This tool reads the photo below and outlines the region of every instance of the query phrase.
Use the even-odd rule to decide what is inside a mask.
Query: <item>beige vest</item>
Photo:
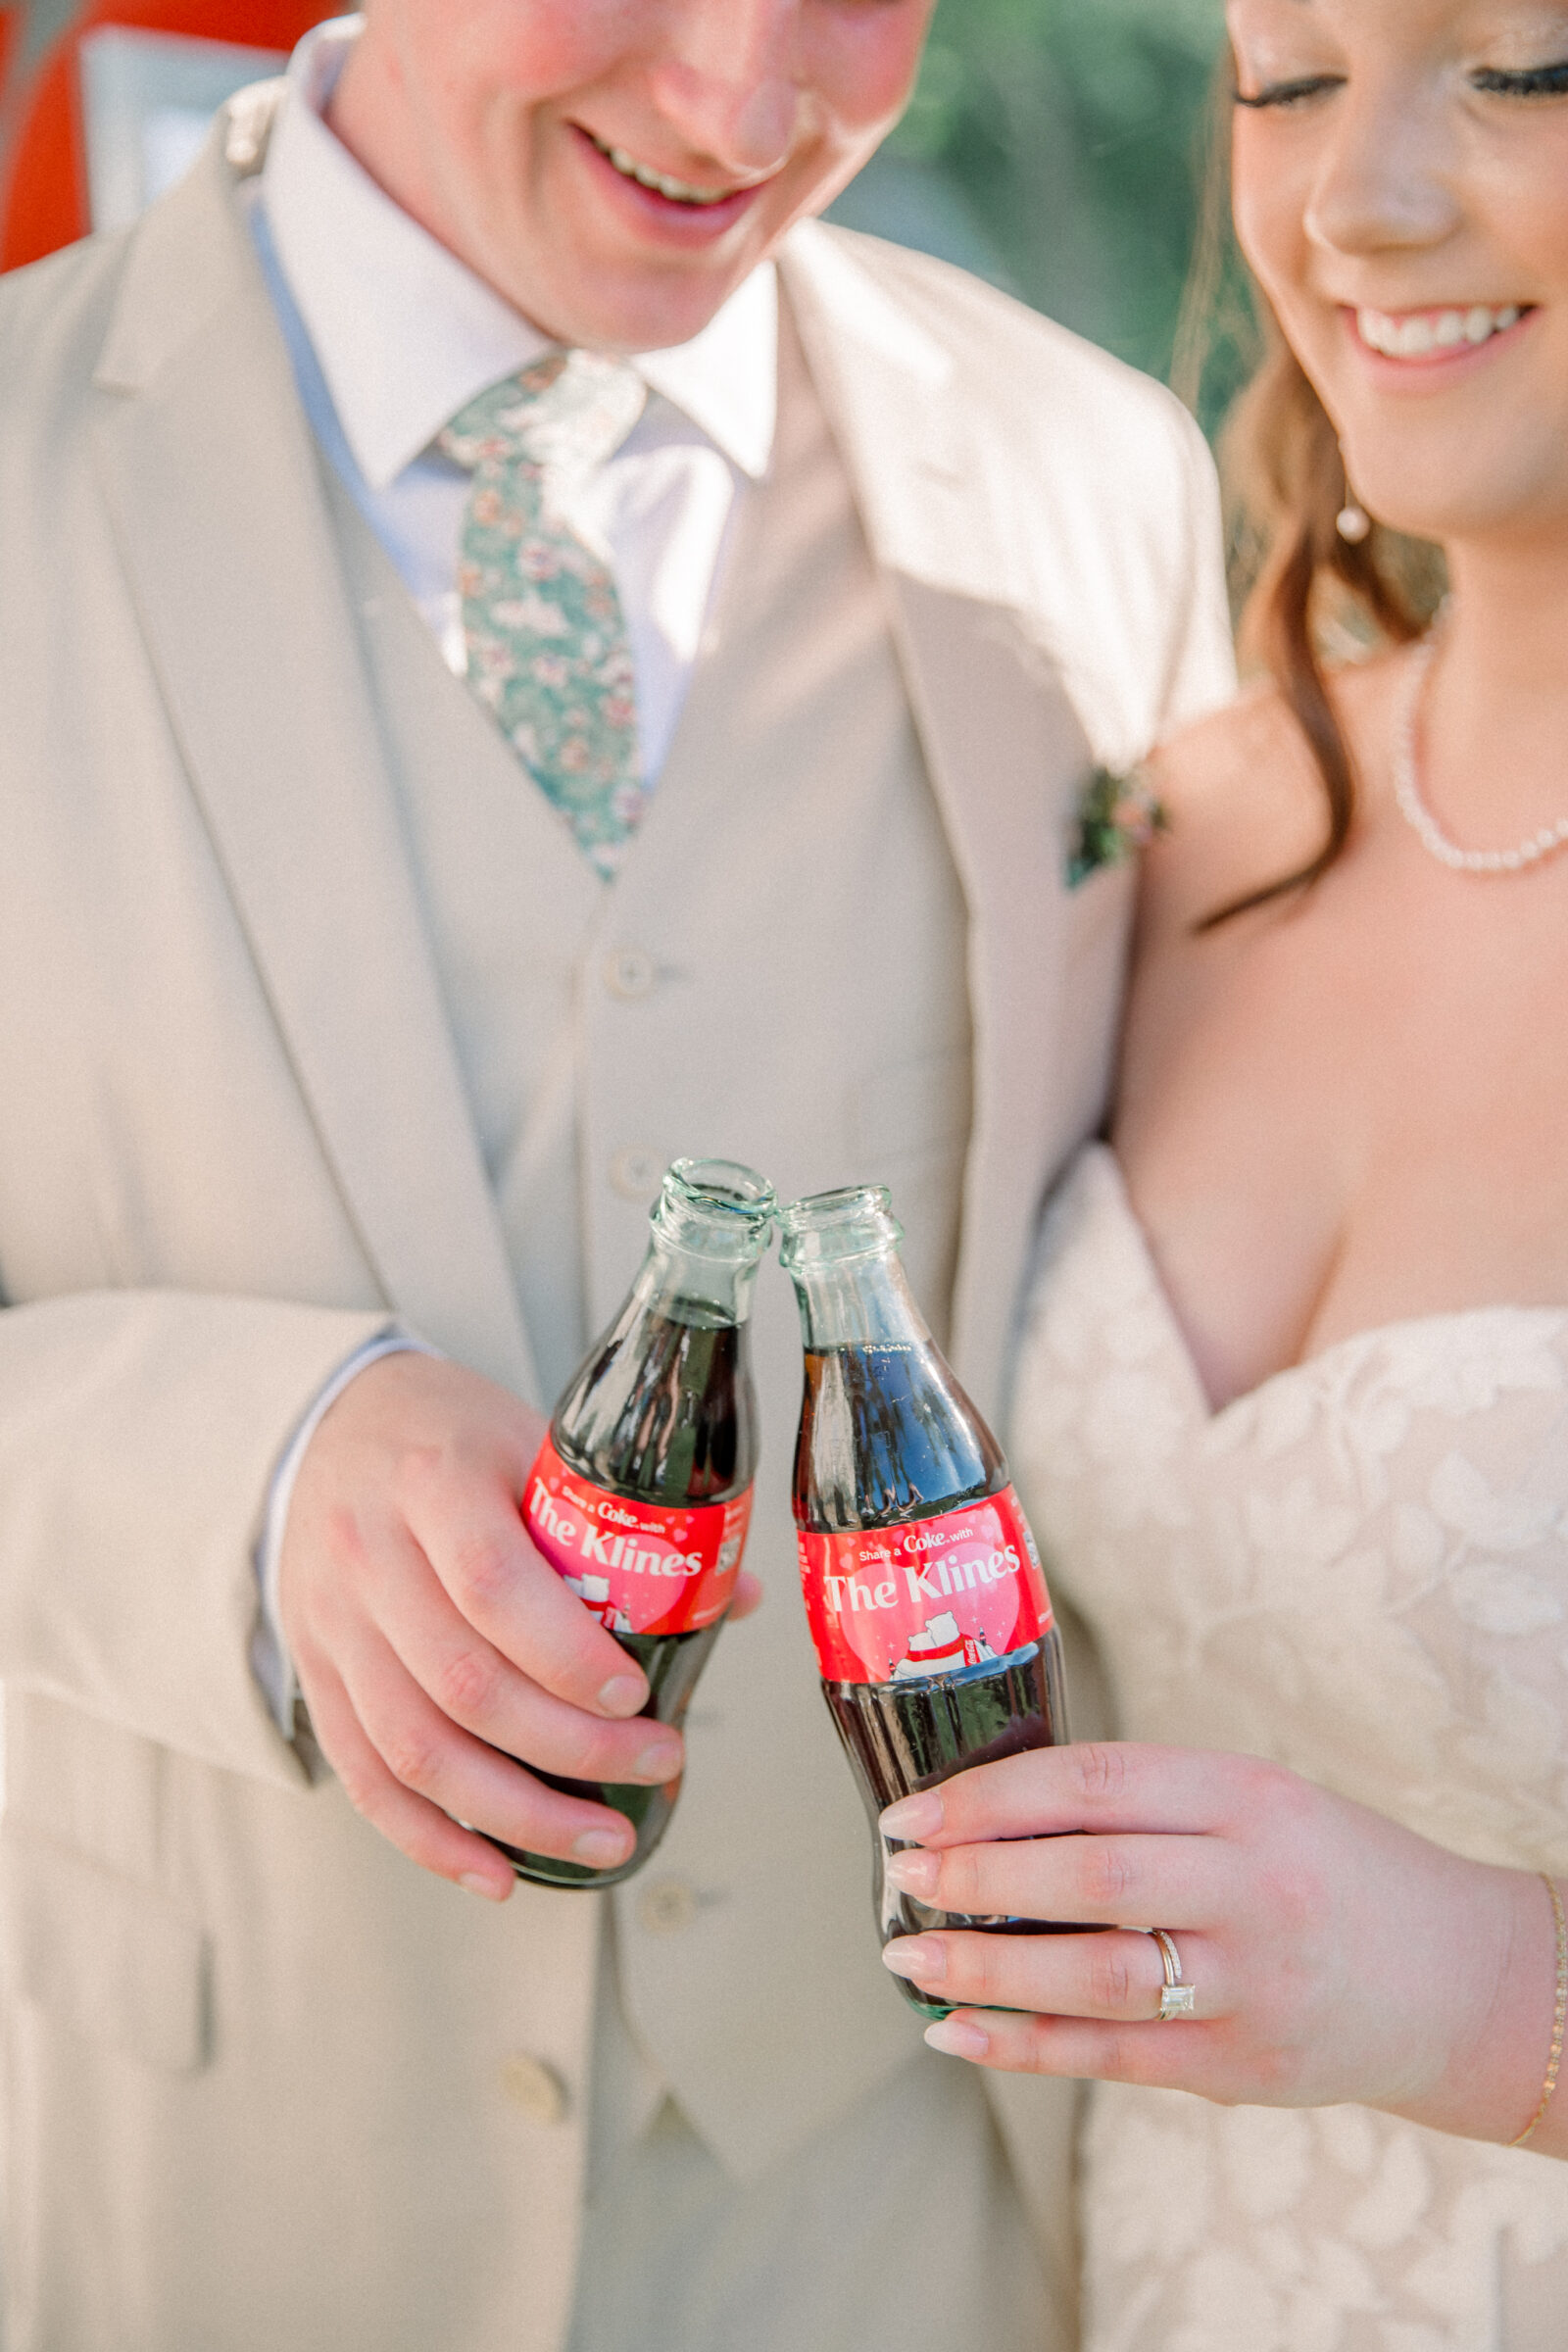
[[[617,883],[602,885],[471,696],[448,671],[384,555],[339,484],[329,494],[445,1000],[547,1404],[621,1297],[646,1244],[648,1207],[665,1162],[680,1153],[734,1155],[766,1171],[784,1196],[855,1181],[888,1182],[906,1229],[908,1273],[938,1331],[945,1330],[956,1251],[970,1084],[965,908],[906,700],[874,569],[825,418],[786,321],[778,437],[767,482],[742,495],[685,710],[642,830]],[[773,1265],[760,1280],[754,1334],[764,1453],[749,1561],[770,1588],[763,1616],[721,1642],[691,1719],[692,1762],[675,1826],[650,1871],[615,1897],[624,2007],[648,2056],[647,2098],[662,2079],[732,2169],[749,2172],[808,2133],[917,2046],[916,2027],[885,1984],[867,1910],[867,1833],[818,1693],[798,1596],[787,1483],[801,1382],[799,1331],[788,1285]],[[833,2015],[813,2057],[782,2081],[754,2026],[759,1998],[798,2004],[808,1987]],[[731,1035],[739,1004],[752,1048],[718,1070],[705,1058],[705,1008],[723,991]],[[814,1890],[810,1918],[780,1919],[779,1886],[791,1878]],[[751,1855],[742,1884],[715,1879],[713,1855]],[[782,1002],[773,981],[786,963],[797,976]]]

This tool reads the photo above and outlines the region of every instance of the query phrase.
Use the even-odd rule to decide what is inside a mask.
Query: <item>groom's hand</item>
[[[649,1695],[644,1674],[531,1544],[519,1507],[546,1423],[499,1387],[454,1364],[409,1351],[378,1359],[358,1375],[325,1415],[308,1446],[291,1500],[280,1563],[280,1615],[318,1740],[354,1805],[416,1863],[492,1899],[505,1899],[514,1882],[510,1864],[478,1831],[517,1847],[607,1870],[628,1858],[635,1836],[623,1814],[551,1789],[524,1766],[579,1780],[647,1785],[670,1782],[682,1771],[683,1741],[674,1730],[638,1717]]]

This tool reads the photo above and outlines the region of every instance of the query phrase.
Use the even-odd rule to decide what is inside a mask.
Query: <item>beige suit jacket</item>
[[[440,1000],[305,422],[237,204],[233,133],[128,236],[93,241],[0,284],[0,1676],[7,1690],[9,1803],[0,1845],[0,1951],[6,1990],[5,2253],[12,2345],[177,2352],[289,2344],[486,2352],[558,2343],[575,2263],[596,1905],[529,1888],[496,1914],[404,1864],[277,1734],[251,1676],[255,1541],[270,1475],[300,1412],[336,1362],[391,1315],[528,1396],[530,1352]],[[1015,1288],[1044,1181],[1102,1111],[1127,917],[1124,874],[1063,889],[1064,832],[1088,768],[1130,762],[1161,729],[1223,697],[1231,677],[1211,471],[1194,427],[1161,392],[987,289],[920,258],[811,226],[789,240],[784,284],[858,493],[929,769],[969,904],[976,1087],[956,1309],[956,1356],[983,1402],[998,1403]],[[704,2097],[759,2107],[722,2019],[749,1991],[730,1980],[671,1984],[673,2039],[715,2050]],[[1063,2223],[1054,2110],[1000,2093],[1048,2237]],[[789,2078],[810,2082],[815,2020],[769,2003],[777,2112],[759,2123],[758,2161],[792,2129]],[[741,1724],[728,1772],[789,1765],[749,1756]]]

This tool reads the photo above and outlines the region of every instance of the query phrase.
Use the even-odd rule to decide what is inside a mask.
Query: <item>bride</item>
[[[1178,742],[1156,771],[1171,829],[1150,858],[1113,1142],[1081,1157],[1052,1207],[1019,1376],[1012,1453],[1060,1590],[1089,1617],[1110,1670],[1127,1743],[1038,1752],[986,1767],[893,1809],[901,1882],[939,1909],[1105,1923],[1102,1936],[922,1936],[889,1947],[888,1963],[956,2008],[927,2038],[982,2066],[1097,2079],[1085,2154],[1086,2340],[1093,2352],[1546,2352],[1568,2336],[1567,2084],[1560,2085],[1568,1971],[1568,8],[1542,0],[1232,0],[1235,215],[1243,247],[1285,339],[1252,405],[1282,513],[1260,612],[1277,684]],[[1398,533],[1441,544],[1450,594],[1429,628],[1398,587]],[[1313,643],[1351,605],[1378,630],[1382,650],[1324,678]]]

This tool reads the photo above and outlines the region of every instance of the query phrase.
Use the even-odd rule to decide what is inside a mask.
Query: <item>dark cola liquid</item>
[[[797,1522],[810,1532],[871,1530],[926,1518],[983,1499],[1007,1485],[1005,1459],[936,1348],[907,1342],[888,1347],[857,1344],[807,1353],[805,1395],[795,1469]],[[887,1805],[969,1767],[1069,1739],[1059,1640],[1054,1630],[1007,1656],[947,1674],[882,1685],[824,1682],[824,1695],[873,1827],[873,1905],[881,1941],[935,1929],[978,1929],[998,1933],[1067,1932],[1065,1923],[939,1913],[886,1883],[885,1851],[876,1818]],[[899,1987],[923,2018],[941,2019],[950,2009],[901,1978]]]
[[[659,1313],[624,1317],[580,1370],[558,1409],[551,1435],[567,1466],[602,1489],[631,1500],[673,1505],[729,1501],[753,1481],[756,1459],[756,1409],[740,1328]],[[522,1852],[495,1839],[522,1876],[539,1883],[575,1887],[610,1886],[632,1876],[654,1852],[675,1808],[680,1781],[653,1787],[583,1782],[530,1768],[538,1779],[561,1791],[613,1807],[633,1822],[638,1840],[630,1858],[615,1870],[597,1871],[555,1857]],[[650,1695],[641,1715],[681,1728],[694,1690],[721,1629],[721,1621],[690,1633],[664,1636],[617,1633],[614,1638],[649,1678]]]

